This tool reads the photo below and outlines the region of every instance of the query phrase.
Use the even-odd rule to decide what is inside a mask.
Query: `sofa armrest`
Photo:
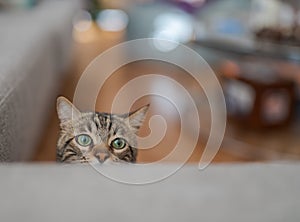
[[[0,122],[0,161],[22,161],[30,159],[38,142],[45,122],[45,118],[49,113],[50,107],[55,105],[48,101],[53,101],[63,80],[62,75],[71,57],[72,35],[72,20],[73,16],[79,8],[79,1],[45,1],[29,11],[22,11],[4,12],[0,14],[0,111],[1,115]]]

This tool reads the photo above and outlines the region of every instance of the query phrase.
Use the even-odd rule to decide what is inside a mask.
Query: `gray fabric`
[[[49,108],[54,106],[54,101],[57,91],[63,80],[62,75],[70,58],[72,39],[72,19],[79,6],[77,1],[47,1],[30,10],[20,11],[10,11],[0,13],[0,112],[1,116],[0,121],[0,161],[9,161],[28,160],[34,151],[33,149],[40,140],[40,137],[45,118],[49,113]]]
[[[186,166],[170,177],[160,182],[143,186],[121,184],[110,180],[98,173],[91,166],[75,165],[28,165],[18,164],[0,166],[0,177],[2,178],[0,188],[0,221],[26,221],[31,222],[70,221],[75,222],[90,221],[152,221],[198,221],[247,222],[259,221],[268,222],[280,222],[284,221],[295,222],[300,222],[300,164],[258,164],[236,165],[212,165],[203,171],[199,171],[195,165]],[[124,173],[142,173],[134,166],[111,166],[113,171],[119,171],[121,167]],[[173,166],[171,165],[154,165],[145,174],[152,175]]]

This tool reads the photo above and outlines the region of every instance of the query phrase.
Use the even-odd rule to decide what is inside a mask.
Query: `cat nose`
[[[104,161],[107,160],[109,157],[110,156],[108,152],[104,150],[100,150],[95,153],[95,157],[97,158],[100,163],[106,162]]]

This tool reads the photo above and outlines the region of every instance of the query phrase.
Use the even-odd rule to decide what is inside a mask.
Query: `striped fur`
[[[125,115],[119,115],[106,113],[92,112],[81,112],[75,108],[73,104],[63,97],[59,97],[57,100],[57,110],[60,123],[60,132],[57,144],[57,162],[74,163],[101,163],[109,161],[123,161],[132,163],[136,162],[137,152],[137,145],[136,134],[139,128],[142,124],[149,106],[145,106],[134,112]],[[76,139],[80,135],[88,135],[92,140],[91,144],[85,147],[80,145]],[[111,144],[116,138],[120,138],[126,141],[126,145],[121,149],[115,149]],[[100,159],[98,153],[105,155],[105,159]]]

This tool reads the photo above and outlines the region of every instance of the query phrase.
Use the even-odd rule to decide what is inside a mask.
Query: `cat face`
[[[57,100],[57,111],[60,122],[60,133],[57,145],[57,161],[69,163],[102,163],[112,161],[116,161],[135,162],[137,154],[137,146],[136,135],[145,118],[149,105],[143,107],[132,113],[120,115],[114,114],[94,112],[81,112],[69,101],[63,97],[59,97]]]

